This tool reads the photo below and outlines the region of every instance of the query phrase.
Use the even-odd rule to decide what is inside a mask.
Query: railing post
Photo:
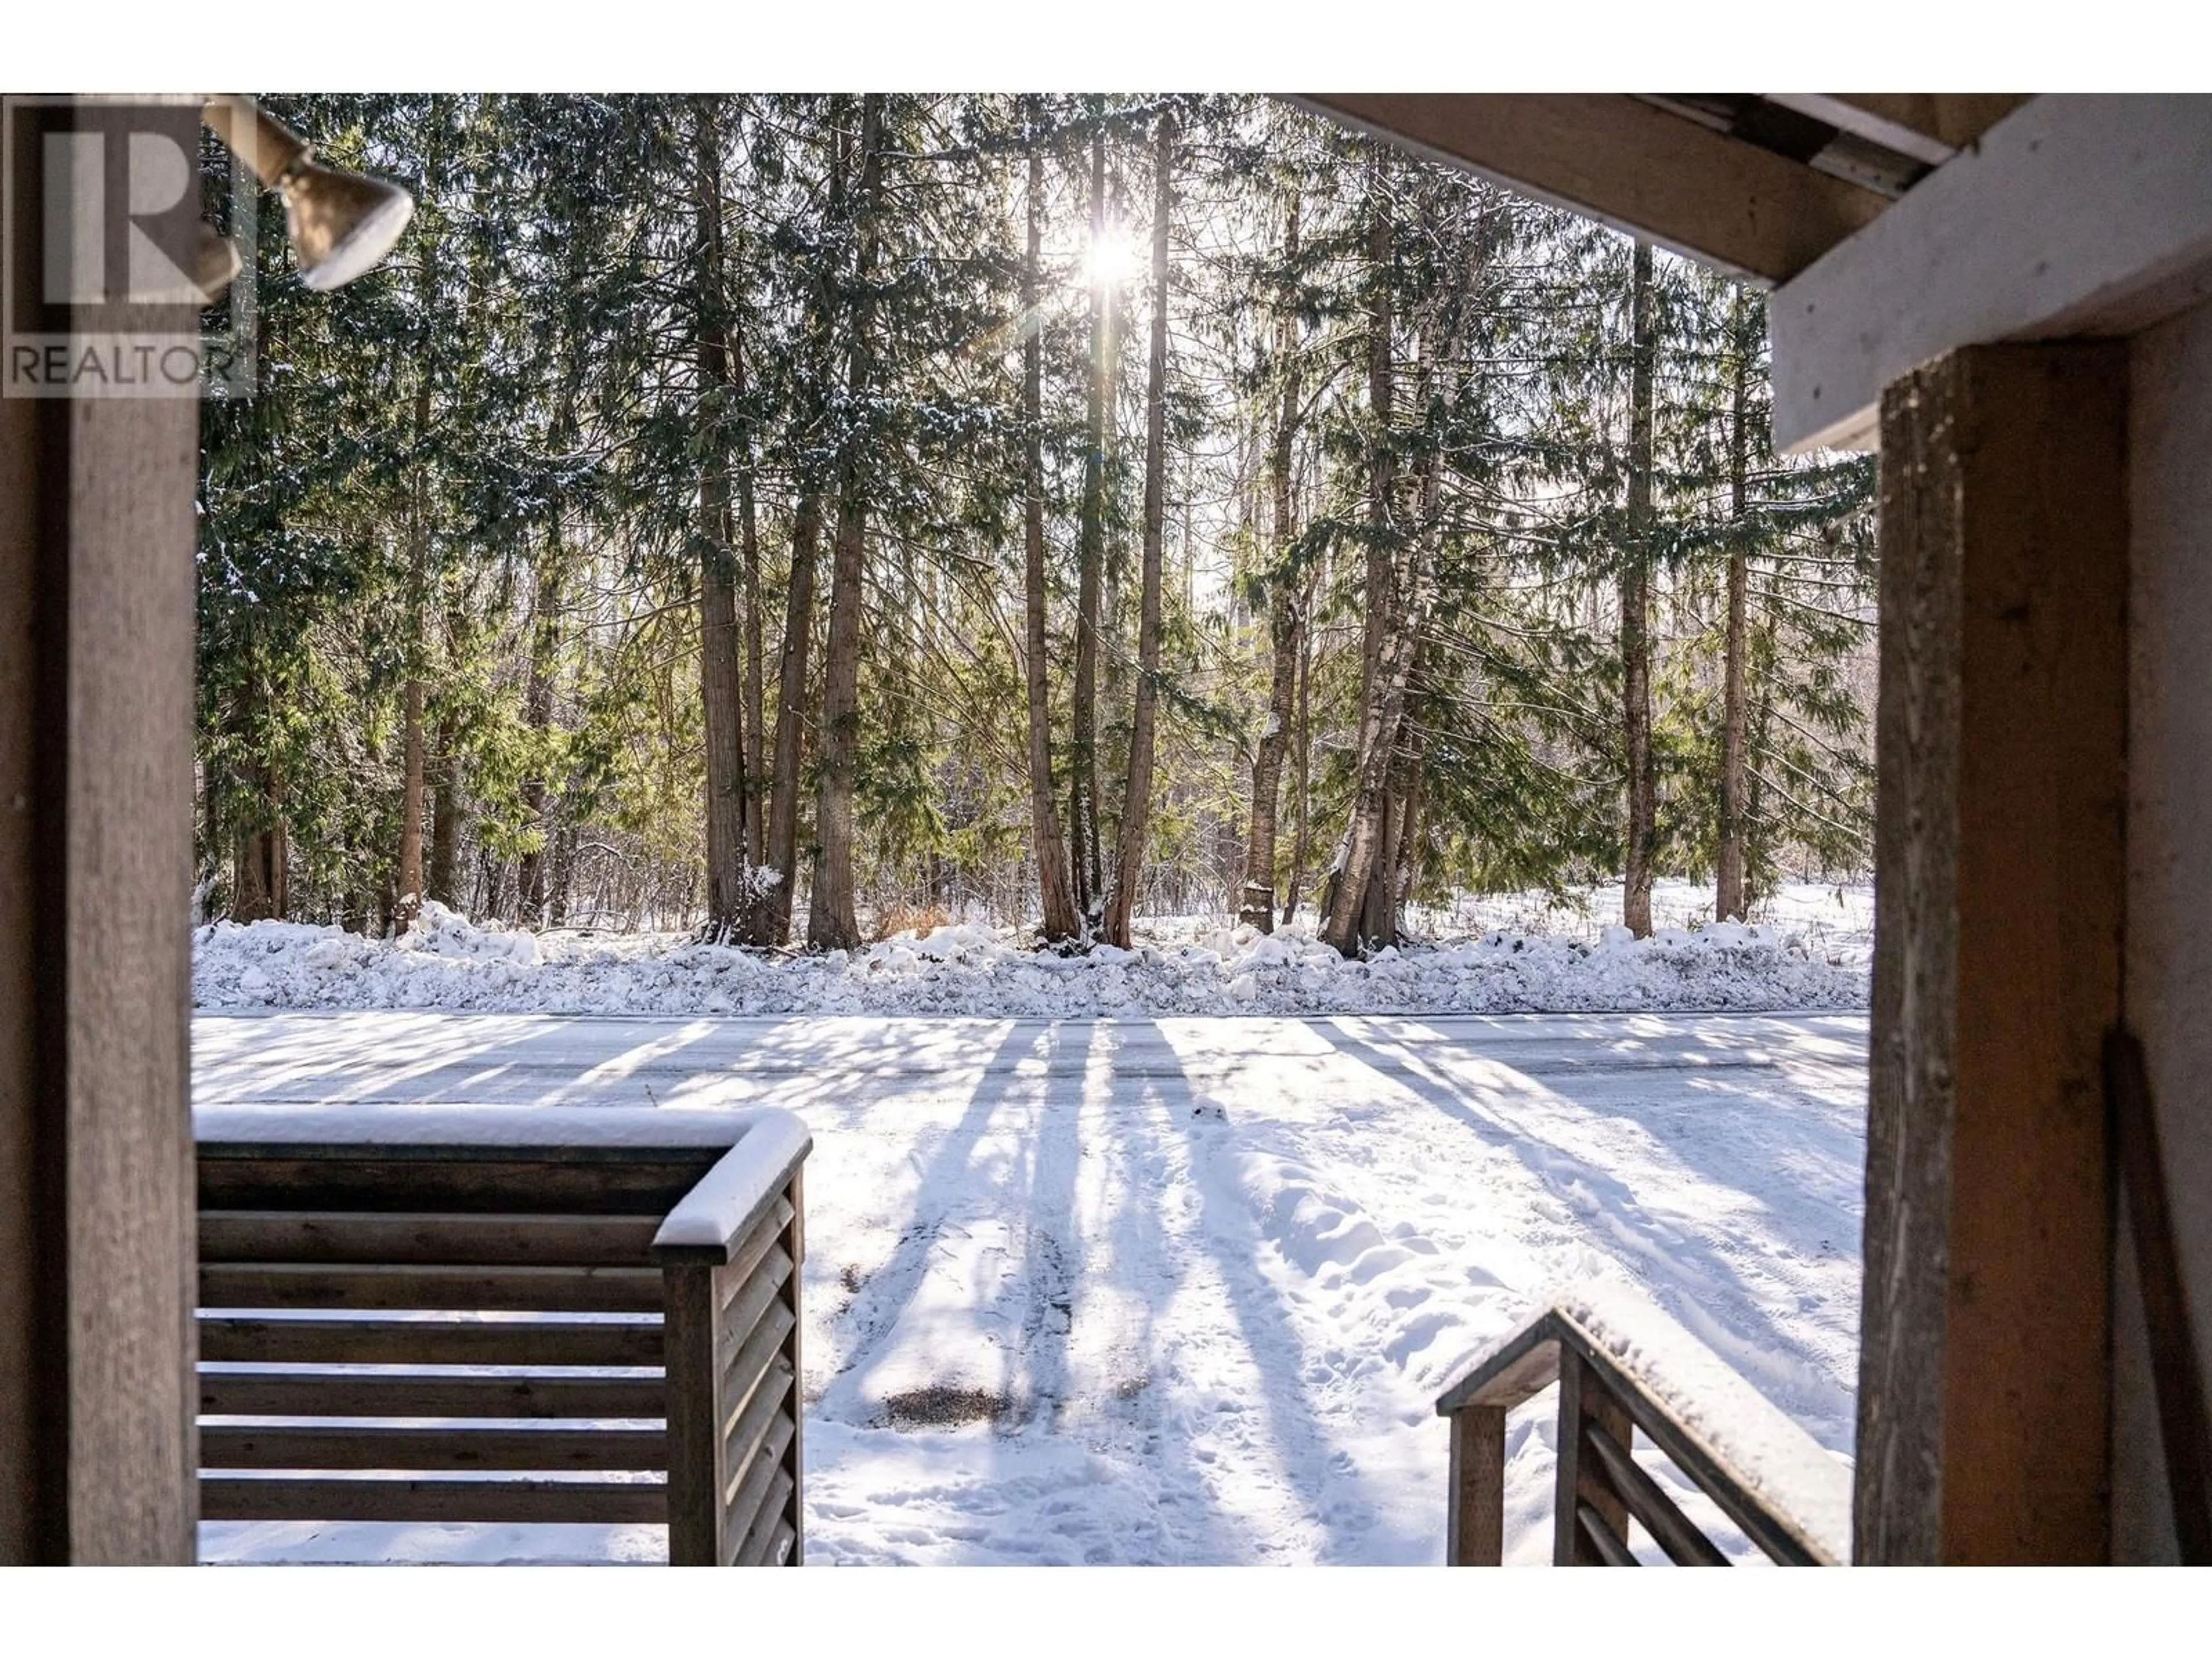
[[[1451,1413],[1446,1562],[1451,1566],[1497,1566],[1502,1565],[1505,1410],[1492,1407],[1470,1407]]]
[[[791,1370],[791,1412],[794,1431],[786,1456],[792,1485],[787,1513],[793,1536],[785,1565],[803,1565],[805,1530],[803,1459],[805,1398],[801,1343],[804,1326],[801,1292],[805,1253],[805,1212],[802,1169],[793,1169],[787,1194],[793,1214],[786,1233],[785,1249],[793,1266],[782,1291],[793,1321],[784,1348]]]
[[[1569,1345],[1562,1344],[1559,1370],[1560,1414],[1559,1422],[1555,1515],[1554,1565],[1605,1565],[1604,1557],[1578,1522],[1577,1504],[1589,1503],[1619,1540],[1626,1540],[1629,1524],[1627,1503],[1613,1488],[1588,1445],[1585,1431],[1592,1422],[1602,1425],[1624,1449],[1632,1446],[1633,1425],[1626,1408],[1607,1390],[1593,1369]]]
[[[669,1559],[672,1565],[722,1565],[726,1547],[717,1347],[717,1268],[706,1264],[670,1262],[664,1267],[665,1403]]]

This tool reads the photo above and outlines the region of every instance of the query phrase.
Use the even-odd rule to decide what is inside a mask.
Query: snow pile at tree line
[[[1267,936],[1249,927],[1176,929],[1189,935],[1063,957],[1030,948],[1024,933],[969,922],[896,936],[858,951],[806,956],[697,944],[682,935],[525,932],[477,924],[432,902],[414,928],[395,941],[373,940],[337,927],[270,921],[207,924],[194,933],[194,999],[200,1008],[437,1009],[605,1014],[769,1015],[802,1013],[1071,1017],[1194,1014],[1333,1014],[1645,1011],[1711,1012],[1863,1008],[1869,994],[1864,964],[1808,945],[1803,933],[1767,925],[1712,924],[1694,932],[1668,927],[1642,941],[1612,926],[1591,939],[1498,929],[1478,938],[1383,951],[1367,961],[1346,961],[1299,925]]]

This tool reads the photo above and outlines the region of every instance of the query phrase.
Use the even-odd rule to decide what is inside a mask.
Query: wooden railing
[[[1556,1382],[1559,1386],[1553,1561],[1559,1565],[1636,1565],[1631,1522],[1639,1522],[1671,1562],[1686,1565],[1727,1565],[1729,1559],[1633,1456],[1639,1431],[1721,1509],[1757,1548],[1783,1565],[1836,1565],[1848,1559],[1851,1480],[1846,1468],[1688,1333],[1649,1305],[1561,1299],[1474,1364],[1437,1401],[1437,1413],[1451,1421],[1447,1558],[1451,1565],[1498,1565],[1504,1554],[1504,1489],[1506,1413]]]
[[[664,1522],[673,1565],[796,1565],[803,1559],[799,1272],[803,1254],[802,1165],[811,1142],[788,1112],[388,1108],[372,1113],[237,1108],[198,1114],[201,1512],[205,1520]]]

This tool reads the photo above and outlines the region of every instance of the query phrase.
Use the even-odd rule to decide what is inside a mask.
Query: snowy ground
[[[1752,925],[1692,926],[1711,905],[1709,888],[1668,881],[1655,893],[1656,937],[1632,941],[1620,927],[1620,889],[1600,889],[1565,906],[1539,894],[1483,896],[1411,918],[1425,943],[1352,963],[1316,941],[1304,924],[1267,937],[1206,917],[1139,920],[1136,947],[1064,958],[1026,949],[1014,931],[969,923],[892,938],[859,951],[805,957],[695,945],[684,934],[509,932],[429,905],[421,927],[393,943],[330,928],[280,922],[207,924],[194,932],[194,997],[201,1008],[440,1009],[610,1014],[761,1015],[814,1013],[1085,1018],[1198,1013],[1319,1014],[1622,1011],[1735,1012],[1864,1007],[1870,921],[1869,890],[1795,885],[1773,896]]]
[[[1431,1400],[1468,1356],[1510,1329],[1552,1285],[1633,1285],[1702,1338],[1840,1459],[1851,1444],[1866,1028],[1858,1014],[1187,1018],[1052,1022],[1027,1019],[610,1019],[377,1013],[200,1017],[194,1027],[198,1100],[789,1105],[813,1127],[805,1283],[808,1558],[812,1562],[1433,1562],[1442,1558],[1446,1436]],[[655,1559],[659,1529],[246,1526],[204,1527],[204,1559]],[[1548,1559],[1553,1401],[1549,1394],[1514,1414],[1507,1444],[1509,1559]],[[1738,1555],[1744,1543],[1701,1494],[1655,1464],[1678,1500]],[[932,1426],[914,1415],[982,1415]]]

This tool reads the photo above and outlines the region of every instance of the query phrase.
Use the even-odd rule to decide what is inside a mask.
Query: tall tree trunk
[[[765,784],[763,617],[753,440],[748,427],[738,480],[744,604],[744,690],[742,724],[744,738],[743,771],[747,785],[744,817],[747,863],[757,869],[765,856],[768,802]],[[740,366],[737,395],[744,396],[741,343],[733,336],[733,360]]]
[[[1310,855],[1310,776],[1311,749],[1310,699],[1312,641],[1310,630],[1301,627],[1297,657],[1297,754],[1295,823],[1290,883],[1283,901],[1282,921],[1285,926],[1295,920]],[[1316,575],[1310,574],[1300,600],[1300,617],[1310,616],[1316,589]]]
[[[1042,157],[1032,133],[1028,157],[1026,202],[1027,236],[1023,278],[1024,325],[1023,402],[1024,428],[1024,569],[1025,676],[1032,839],[1042,912],[1041,936],[1048,944],[1079,939],[1082,928],[1070,881],[1068,857],[1054,800],[1051,763],[1042,425],[1041,239],[1043,207]]]
[[[1393,230],[1380,159],[1373,173],[1370,210],[1367,346],[1370,415],[1369,517],[1358,757],[1352,813],[1322,896],[1322,940],[1348,957],[1389,942],[1389,907],[1377,905],[1375,889],[1387,885],[1395,830],[1390,785],[1412,653],[1402,617],[1410,613],[1411,593],[1398,594],[1395,570],[1399,538],[1393,514],[1395,475],[1392,432],[1394,371],[1391,351]]]
[[[1070,863],[1078,908],[1086,926],[1097,924],[1102,883],[1097,773],[1097,701],[1104,532],[1108,361],[1111,351],[1111,310],[1102,270],[1091,272],[1091,347],[1087,386],[1086,436],[1079,537],[1078,608],[1073,683],[1071,761]],[[1091,155],[1091,235],[1095,249],[1107,234],[1103,122],[1093,128]]]
[[[1395,920],[1387,910],[1378,915],[1373,897],[1376,871],[1393,872],[1399,823],[1392,809],[1392,775],[1414,650],[1411,627],[1393,631],[1384,641],[1374,696],[1362,717],[1356,790],[1350,820],[1324,895],[1322,940],[1348,957],[1391,942],[1386,930]]]
[[[423,893],[422,827],[424,787],[423,689],[421,678],[411,676],[404,683],[403,692],[403,799],[394,908],[395,926],[404,933],[419,914]]]
[[[261,920],[283,920],[288,911],[288,840],[284,819],[277,815],[264,823],[240,827],[234,838],[233,890],[228,918],[245,924]],[[278,811],[282,806],[281,786],[271,768],[256,768],[265,811]]]
[[[759,947],[782,947],[791,935],[798,869],[803,752],[823,507],[819,478],[811,473],[799,480],[791,528],[791,547],[778,665],[777,716],[773,743],[763,861],[743,920],[738,942]],[[801,421],[819,426],[830,401],[830,344],[839,321],[830,272],[816,275],[799,385]],[[830,154],[826,216],[835,223],[845,211],[846,165],[842,136],[833,136]]]
[[[775,732],[764,863],[739,936],[742,943],[765,947],[782,946],[789,938],[793,905],[801,781],[800,762],[813,616],[821,514],[820,497],[810,492],[801,495],[793,515],[790,571],[779,664],[777,720]]]
[[[250,786],[254,798],[251,811],[231,829],[233,876],[228,918],[240,923],[285,919],[289,910],[287,881],[289,860],[282,779],[255,727],[257,711],[265,694],[249,662],[247,678],[229,710],[228,730],[242,752],[256,757],[246,764],[242,781]]]
[[[743,860],[749,872],[761,865],[765,853],[767,800],[764,794],[763,666],[757,473],[757,436],[749,392],[744,313],[730,297],[726,279],[726,256],[717,238],[717,263],[725,269],[720,292],[727,304],[725,336],[727,348],[728,395],[734,413],[736,459],[732,469],[736,500],[738,560],[743,608],[739,641],[743,655],[740,773]]]
[[[1295,273],[1300,246],[1300,197],[1294,185],[1288,198],[1283,256],[1286,276],[1275,322],[1274,351],[1280,379],[1280,394],[1269,458],[1268,481],[1272,497],[1273,558],[1270,599],[1271,681],[1267,723],[1255,750],[1240,920],[1267,933],[1273,931],[1275,904],[1276,823],[1282,767],[1289,740],[1304,639],[1305,617],[1291,564],[1295,535],[1292,474],[1294,450],[1303,399]]]
[[[1749,307],[1742,289],[1734,295],[1731,319],[1733,362],[1730,438],[1731,517],[1738,539],[1731,547],[1728,567],[1726,633],[1724,652],[1721,795],[1719,817],[1716,908],[1716,920],[1743,920],[1747,912],[1745,883],[1745,774],[1747,558],[1741,540],[1747,508],[1747,440],[1746,427],[1751,345],[1747,325]]]
[[[1172,112],[1164,112],[1158,122],[1151,273],[1154,295],[1146,382],[1146,445],[1144,488],[1139,635],[1139,665],[1115,879],[1107,912],[1105,933],[1109,943],[1124,949],[1131,947],[1131,919],[1142,872],[1155,762],[1157,687],[1160,670],[1166,432],[1164,416],[1170,291],[1170,240],[1177,125]]]
[[[1440,538],[1441,449],[1436,441],[1427,441],[1413,465],[1413,507],[1408,520],[1397,527],[1407,561],[1392,626],[1408,641],[1401,693],[1404,703],[1392,738],[1381,848],[1371,872],[1362,926],[1369,947],[1399,943],[1399,922],[1416,858],[1422,749],[1418,737],[1407,735],[1420,672],[1423,572],[1432,568]],[[1437,308],[1433,303],[1421,308],[1415,400],[1425,422],[1431,421],[1438,391],[1439,361],[1455,362],[1456,327],[1440,329]]]
[[[809,918],[808,945],[814,949],[853,949],[861,942],[856,914],[853,855],[853,793],[858,735],[858,672],[866,516],[863,468],[873,461],[855,435],[848,433],[842,446],[824,675],[822,750],[816,823],[817,850]],[[883,94],[868,94],[863,99],[860,175],[857,210],[859,240],[848,344],[848,405],[860,408],[872,383],[870,328],[883,158]]]
[[[1632,258],[1631,431],[1627,486],[1628,547],[1624,550],[1619,586],[1627,808],[1623,902],[1623,923],[1638,937],[1648,937],[1652,930],[1650,906],[1656,836],[1656,784],[1651,749],[1653,721],[1649,584],[1652,490],[1655,357],[1651,246],[1639,239]]]
[[[1395,844],[1396,860],[1394,879],[1394,902],[1401,908],[1412,900],[1421,875],[1422,840],[1425,830],[1425,771],[1421,742],[1417,736],[1407,744],[1409,752],[1404,764],[1401,815]]]
[[[457,907],[455,888],[458,848],[465,812],[456,724],[452,714],[442,714],[436,723],[435,753],[430,757],[432,771],[431,831],[426,896],[450,907]]]
[[[440,276],[440,238],[427,226],[420,246],[421,319],[416,346],[417,362],[407,501],[409,639],[405,641],[407,677],[403,684],[403,800],[398,855],[393,872],[392,927],[403,933],[418,916],[424,893],[422,829],[424,786],[423,682],[428,650],[430,481],[428,448],[434,376],[441,333],[435,284]],[[441,185],[443,158],[441,146],[434,137],[425,167],[426,194],[434,199]]]
[[[733,392],[723,253],[720,143],[711,98],[695,102],[695,208],[698,250],[693,295],[700,422],[706,438],[698,490],[698,538],[700,548],[700,652],[706,776],[707,914],[702,937],[719,941],[732,936],[750,886],[744,825],[745,795],[742,721],[741,653],[736,617],[736,573],[732,552],[727,424]]]
[[[548,902],[546,870],[554,828],[547,820],[548,788],[544,765],[550,726],[558,639],[557,623],[565,565],[560,501],[556,494],[551,514],[547,548],[538,569],[532,602],[531,642],[524,705],[525,723],[529,729],[534,763],[521,784],[520,794],[528,821],[544,837],[539,846],[522,852],[518,866],[518,901],[520,920],[532,927],[542,923]]]
[[[395,878],[394,927],[403,933],[418,916],[424,893],[422,829],[425,780],[424,702],[422,657],[427,652],[428,490],[418,465],[410,513],[409,586],[415,636],[409,642],[410,668],[403,687],[403,781],[400,834]],[[428,379],[417,398],[417,436],[428,431]]]
[[[548,924],[554,928],[566,927],[569,911],[579,835],[577,824],[564,819],[553,829],[548,899]]]
[[[1373,162],[1368,235],[1369,276],[1368,313],[1365,346],[1370,430],[1369,466],[1369,535],[1365,549],[1365,601],[1362,641],[1362,703],[1372,703],[1385,641],[1391,631],[1395,531],[1393,506],[1396,483],[1393,441],[1394,398],[1392,266],[1394,259],[1394,229],[1386,191],[1388,180],[1383,161],[1378,155]]]

